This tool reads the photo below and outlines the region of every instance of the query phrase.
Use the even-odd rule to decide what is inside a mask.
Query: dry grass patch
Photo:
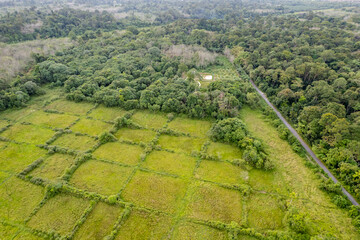
[[[203,160],[200,164],[199,168],[196,170],[195,177],[206,180],[220,183],[237,185],[238,184],[243,184],[247,182],[248,178],[248,172],[244,169],[238,166],[236,166],[227,162],[211,161]]]
[[[116,239],[117,240],[147,239],[150,240],[165,239],[170,229],[172,224],[172,220],[170,217],[143,211],[138,211],[134,210],[123,224],[120,229]]]
[[[38,177],[50,180],[56,180],[62,176],[66,168],[70,167],[75,161],[75,157],[70,155],[55,153],[55,154],[48,157],[40,166],[33,170],[30,174],[32,176]]]
[[[202,146],[205,142],[207,140],[203,139],[186,137],[180,137],[165,135],[161,135],[163,136],[160,136],[158,144],[162,147],[166,149],[172,150],[176,152],[184,152],[189,154],[193,152],[194,151],[200,151]]]
[[[145,161],[142,166],[156,171],[165,172],[181,176],[190,177],[192,174],[196,164],[196,159],[187,155],[179,153],[172,153],[164,151],[153,151],[147,156]]]
[[[146,128],[151,128],[158,129],[163,127],[167,121],[167,118],[164,114],[160,113],[154,113],[147,111],[137,111],[132,117],[131,119],[135,122]]]
[[[94,136],[96,136],[112,127],[112,125],[98,120],[86,119],[82,119],[70,128],[72,131],[77,132],[88,134]]]
[[[57,110],[55,111],[65,112],[78,115],[86,115],[87,112],[94,107],[94,104],[83,102],[77,103],[61,99],[53,102],[47,106],[46,105],[46,109]]]
[[[230,223],[233,221],[241,225],[242,215],[242,196],[240,192],[223,188],[216,185],[207,183],[197,182],[195,186],[195,191],[191,197],[191,201],[187,207],[187,216],[207,221],[208,220],[217,221],[221,221],[226,223]]]
[[[92,138],[87,136],[83,136],[72,134],[65,134],[56,139],[52,144],[52,145],[56,145],[62,147],[80,151],[85,151],[89,150],[96,144],[96,140]]]
[[[55,134],[52,130],[43,128],[38,126],[31,125],[15,124],[2,133],[1,136],[4,137],[14,140],[18,142],[25,142],[35,144],[43,144]]]
[[[12,177],[0,185],[0,217],[11,220],[16,221],[22,221],[26,219],[43,198],[44,194],[44,189],[36,185],[26,182],[15,177]]]
[[[112,121],[119,117],[121,117],[125,115],[126,113],[126,111],[120,108],[113,107],[111,108],[107,107],[100,105],[102,106],[99,106],[90,113],[89,116],[93,118],[108,121]]]
[[[173,235],[172,239],[177,240],[198,240],[211,239],[224,240],[228,239],[227,236],[226,232],[203,225],[193,223],[189,222],[181,222],[176,228],[173,233]]]
[[[176,211],[181,200],[184,196],[186,191],[186,182],[178,178],[174,178],[166,176],[161,176],[156,174],[140,171],[138,171],[134,176],[123,192],[122,195],[123,199],[127,201],[133,202],[137,205],[146,207],[153,208],[171,213],[173,213]]]
[[[137,129],[121,128],[116,132],[115,137],[116,137],[121,140],[127,140],[138,143],[142,142],[146,143],[151,141],[155,138],[156,132],[150,130],[144,129]]]
[[[282,228],[282,222],[284,215],[283,211],[280,208],[277,200],[273,198],[269,195],[261,194],[255,194],[251,195],[246,204],[248,211],[248,221],[249,227],[257,229],[273,229],[271,230]]]
[[[45,155],[47,151],[39,148],[32,145],[24,144],[20,144],[10,143],[0,151],[0,169],[4,171],[18,172],[22,170],[34,161],[41,157]]]
[[[50,231],[54,231],[64,236],[68,235],[72,230],[76,223],[80,218],[84,212],[87,207],[89,206],[89,202],[86,200],[62,194],[60,194],[48,200],[42,208],[32,217],[28,223],[29,226],[33,228],[48,232]]]
[[[143,152],[143,148],[137,145],[131,145],[123,143],[115,142],[110,142],[100,146],[99,148],[94,151],[93,156],[97,158],[109,160],[126,164],[133,165],[137,164],[140,160],[140,156]]]
[[[77,117],[75,116],[64,114],[54,114],[41,111],[37,111],[33,113],[24,118],[23,121],[31,123],[37,125],[54,128],[65,128],[67,127],[77,119]]]
[[[110,234],[115,223],[118,218],[122,212],[123,208],[117,206],[113,206],[105,204],[106,203],[99,202],[92,211],[86,220],[84,224],[83,224],[75,235],[74,239],[88,239],[99,240],[104,239],[104,237]]]
[[[208,148],[208,154],[212,156],[214,156],[222,160],[229,160],[231,161],[238,160],[242,158],[242,151],[237,147],[227,144],[216,142],[211,142],[211,143]]]
[[[117,194],[122,187],[124,183],[132,172],[132,168],[101,162],[99,161],[89,160],[81,165],[75,172],[69,182],[79,188],[89,190],[87,191],[95,192],[106,195],[112,195]]]
[[[207,133],[210,129],[212,124],[210,121],[200,120],[189,119],[189,118],[178,117],[169,123],[169,128],[173,129],[180,132],[188,133],[194,136],[201,137],[206,137]]]

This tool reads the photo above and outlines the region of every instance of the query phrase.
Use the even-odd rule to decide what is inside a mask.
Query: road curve
[[[250,82],[256,90],[269,106],[273,109],[276,114],[289,130],[298,140],[307,152],[315,161],[325,172],[335,183],[339,183],[339,182],[336,178],[329,170],[319,158],[317,158],[315,154],[297,132],[287,121],[277,109],[273,105],[268,99],[266,95],[259,89],[251,79],[249,79]],[[359,204],[351,194],[341,185],[341,187],[343,194],[347,196],[347,198],[351,201],[353,205],[359,205]]]

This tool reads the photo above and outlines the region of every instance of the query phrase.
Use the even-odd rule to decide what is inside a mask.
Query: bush
[[[302,213],[300,213],[297,209],[293,208],[294,209],[290,209],[288,214],[287,217],[287,223],[290,229],[297,233],[299,233],[303,234],[308,232],[308,228],[307,224],[306,215]]]
[[[115,136],[112,134],[108,132],[104,132],[99,136],[99,140],[101,144],[104,144],[109,142],[113,142],[117,140]]]

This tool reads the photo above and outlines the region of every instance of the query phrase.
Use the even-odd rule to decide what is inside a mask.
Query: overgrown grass
[[[186,182],[181,179],[169,177],[141,171],[138,171],[134,176],[123,192],[122,197],[124,200],[133,202],[138,205],[152,208],[168,212],[173,214],[177,209],[177,207],[180,202],[186,191]]]
[[[96,136],[105,131],[110,129],[112,126],[112,125],[98,120],[86,119],[82,118],[84,119],[81,119],[76,123],[69,129],[75,132],[78,132],[94,136]]]
[[[207,132],[209,131],[211,127],[211,123],[210,121],[200,120],[191,119],[183,117],[178,117],[169,123],[169,128],[177,131],[186,133],[199,137],[205,137],[207,136]]]
[[[15,124],[3,132],[0,136],[14,140],[18,142],[25,142],[35,144],[43,144],[55,134],[52,130],[33,125],[31,125]]]
[[[90,137],[72,134],[64,134],[61,136],[52,143],[52,145],[56,145],[62,147],[80,151],[86,151],[90,149],[96,144],[96,140]]]
[[[166,135],[162,135],[159,139],[158,144],[163,148],[175,151],[176,152],[184,152],[189,154],[193,152],[194,151],[200,151],[202,146],[206,141],[206,139],[195,138],[185,137],[179,137]]]
[[[75,157],[70,155],[55,153],[56,154],[52,155],[45,159],[43,163],[38,167],[33,170],[30,174],[31,176],[38,177],[54,181],[61,177],[64,173],[66,169],[72,165],[75,161]]]
[[[190,156],[180,153],[172,153],[164,151],[153,151],[147,156],[145,162],[141,165],[147,168],[157,171],[164,172],[181,176],[190,177],[194,168],[196,164],[196,159]]]
[[[34,161],[46,154],[46,151],[35,146],[26,144],[21,144],[9,143],[6,147],[0,151],[0,169],[4,171],[19,172]]]
[[[140,157],[143,152],[143,148],[137,145],[131,145],[123,143],[117,142],[110,142],[100,146],[99,148],[94,151],[93,155],[97,158],[118,162],[126,164],[133,165],[137,164],[140,160]]]
[[[65,128],[67,127],[77,119],[77,117],[75,116],[70,115],[66,114],[57,114],[49,113],[41,111],[37,111],[35,112],[34,112],[22,119],[22,121],[31,123],[37,125],[54,128]]]
[[[156,134],[156,132],[150,130],[144,129],[138,129],[120,128],[114,135],[114,136],[121,140],[125,140],[134,142],[138,143],[143,142],[149,142],[153,140]]]
[[[63,112],[80,115],[85,115],[88,111],[94,107],[94,105],[90,103],[83,102],[79,103],[72,102],[60,99],[60,100],[55,101],[48,105],[45,109],[53,110],[61,112]]]
[[[170,230],[173,220],[169,217],[164,215],[152,213],[153,212],[140,211],[134,210],[123,224],[120,229],[118,234],[115,240],[122,240],[143,239],[154,240],[161,239],[165,239],[169,230]]]
[[[65,236],[69,234],[86,209],[89,205],[89,202],[83,199],[70,196],[62,194],[60,194],[48,200],[42,208],[32,217],[28,223],[29,226],[36,229],[49,232],[49,231],[53,231]]]
[[[113,206],[100,202],[99,202],[92,211],[88,217],[85,222],[80,228],[76,234],[75,233],[74,239],[102,239],[106,236],[109,235],[117,219],[120,215],[123,209],[118,206]]]
[[[109,108],[102,105],[100,105],[89,114],[90,117],[97,119],[108,121],[112,121],[119,117],[123,117],[127,112],[126,111],[122,109],[117,107]]]
[[[15,177],[12,177],[0,185],[0,217],[6,219],[12,220],[18,222],[23,221],[31,214],[33,210],[40,202],[43,198],[44,194],[44,190],[43,188],[21,180]]]
[[[203,225],[197,224],[190,222],[182,221],[177,227],[174,231],[172,239],[175,240],[198,240],[211,239],[224,240],[228,239],[227,234],[226,232],[222,231]]]
[[[118,165],[102,162],[90,160],[81,165],[75,172],[71,179],[70,178],[70,183],[81,189],[84,189],[93,192],[99,193],[105,195],[116,195],[122,187],[124,183],[129,176],[132,171],[132,168],[120,166]]]
[[[224,184],[233,184],[237,185],[246,183],[248,179],[248,172],[244,169],[238,166],[233,165],[227,162],[211,161],[207,161],[203,160],[199,167],[196,171],[195,175],[197,178]]]
[[[147,111],[137,111],[132,117],[131,119],[136,123],[146,128],[151,128],[158,129],[163,127],[167,121],[167,116],[166,118],[165,114],[159,113],[155,113]]]
[[[208,148],[207,153],[211,156],[217,157],[218,158],[222,160],[228,160],[232,161],[237,160],[241,160],[242,158],[242,151],[237,147],[231,145],[218,142],[211,142]]]

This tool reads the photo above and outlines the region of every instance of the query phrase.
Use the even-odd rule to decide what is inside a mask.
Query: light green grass
[[[202,146],[205,142],[207,140],[203,139],[186,137],[180,137],[165,135],[161,135],[163,136],[160,136],[158,144],[163,148],[171,150],[178,152],[184,152],[189,154],[193,152],[194,151],[200,151]]]
[[[41,111],[36,111],[22,119],[22,121],[31,123],[37,125],[54,128],[65,128],[67,127],[77,119],[77,117],[75,116],[70,115],[66,114],[57,114],[49,113]]]
[[[2,182],[3,183],[5,180],[11,176],[11,174],[7,172],[0,171],[0,186]]]
[[[64,134],[61,136],[52,143],[52,145],[56,145],[62,147],[80,151],[85,151],[89,150],[96,144],[96,140],[90,137],[86,136],[78,136],[74,134]]]
[[[0,150],[4,148],[5,148],[5,147],[8,143],[9,142],[0,141]]]
[[[248,211],[247,216],[249,227],[259,229],[271,229],[273,230],[282,228],[282,222],[284,215],[283,211],[279,207],[277,199],[274,198],[269,195],[263,194],[252,194],[246,204]]]
[[[22,144],[9,143],[5,148],[0,151],[0,169],[4,171],[19,172],[21,171],[34,161],[46,154],[46,150],[36,147],[32,145]]]
[[[34,208],[34,207],[38,205],[43,198],[44,194],[44,190],[43,188],[30,183],[26,182],[15,177],[12,177],[0,185],[0,217],[11,220],[16,221],[22,221],[26,219],[30,214]]]
[[[98,120],[86,119],[81,119],[81,120],[71,127],[70,130],[77,132],[84,133],[89,135],[96,136],[105,131],[110,129],[112,126],[112,125]]]
[[[120,108],[112,107],[114,108],[110,108],[100,105],[102,106],[99,106],[90,113],[89,116],[93,118],[108,121],[112,121],[116,119],[117,117],[121,117],[125,115],[126,113],[126,111]]]
[[[177,131],[191,134],[191,135],[199,137],[206,137],[207,133],[210,129],[212,124],[210,121],[200,120],[191,119],[182,117],[178,117],[169,123],[168,127]]]
[[[232,184],[243,184],[247,182],[248,178],[248,172],[244,169],[238,166],[235,166],[227,162],[211,161],[203,160],[200,164],[199,168],[196,170],[195,177],[202,179],[219,183]]]
[[[56,180],[62,176],[66,168],[70,167],[75,161],[75,157],[70,155],[55,153],[56,154],[52,155],[45,159],[45,160],[40,166],[33,170],[30,174],[32,176],[38,177],[54,181],[55,180]]]
[[[153,151],[147,156],[145,161],[142,166],[156,171],[165,172],[181,176],[190,177],[196,164],[196,159],[187,155],[179,153],[172,153],[164,151]]]
[[[28,223],[28,226],[37,229],[45,231],[54,231],[64,236],[68,235],[71,231],[84,212],[87,207],[89,206],[89,202],[86,200],[62,194],[60,194],[48,200],[42,208],[32,217]]]
[[[226,189],[213,184],[207,183],[198,182],[191,187],[195,187],[195,190],[187,207],[187,216],[203,220],[221,221],[227,223],[236,222],[240,225],[242,218],[242,201],[243,197],[238,191]]]
[[[265,171],[257,169],[253,169],[249,171],[249,184],[253,189],[273,193],[279,192],[278,193],[284,194],[288,193],[288,189],[287,186],[283,180],[281,173],[280,174],[277,170],[269,171]]]
[[[79,188],[98,193],[105,195],[113,195],[117,194],[122,187],[124,183],[127,179],[132,171],[132,168],[124,167],[117,165],[91,160],[89,160],[81,165],[75,172],[70,180],[70,183]]]
[[[177,240],[200,240],[209,239],[224,240],[228,239],[227,236],[226,232],[222,231],[203,225],[193,223],[189,222],[181,222],[176,228],[173,233],[173,237],[170,239]]]
[[[43,144],[48,140],[55,134],[52,130],[44,128],[37,126],[31,125],[15,124],[2,133],[1,136],[4,137],[14,140],[18,142],[25,142],[35,144]]]
[[[186,182],[178,178],[174,178],[166,176],[162,176],[146,172],[138,171],[134,176],[123,192],[122,195],[123,199],[127,201],[133,202],[138,205],[146,207],[153,208],[171,213],[175,212],[179,203],[184,195],[186,191]]]
[[[143,148],[137,145],[131,145],[123,143],[115,142],[110,142],[100,146],[99,148],[94,151],[93,156],[97,158],[109,160],[126,164],[133,165],[137,164],[140,160],[140,156],[143,152]]]
[[[303,159],[293,151],[288,143],[280,138],[276,129],[269,123],[265,120],[261,113],[247,108],[242,108],[241,115],[252,134],[262,140],[265,144],[269,153],[269,157],[273,162],[275,166],[274,174],[281,175],[281,180],[284,188],[288,189],[288,193],[294,193],[299,198],[307,199],[303,201],[292,201],[304,214],[308,214],[309,218],[315,227],[320,233],[328,232],[332,233],[339,239],[360,239],[360,235],[351,222],[351,218],[347,214],[347,212],[336,207],[331,201],[329,195],[319,189],[320,181],[311,170],[305,167]],[[250,182],[255,186],[256,179],[261,180],[262,174],[259,172],[256,176],[250,176]],[[271,182],[271,176],[266,184],[273,184],[277,185],[280,179],[276,177],[274,182]]]
[[[154,113],[147,111],[137,111],[132,117],[131,119],[136,123],[137,123],[146,128],[151,128],[158,129],[163,127],[167,121],[167,117],[162,113]]]
[[[138,143],[142,142],[147,143],[145,142],[149,142],[155,138],[156,132],[150,130],[144,129],[137,129],[121,128],[115,133],[115,137],[116,137],[121,140],[127,140]]]
[[[113,206],[105,204],[106,203],[99,202],[92,211],[84,223],[77,232],[74,237],[74,239],[83,239],[102,240],[106,236],[110,234],[114,225],[116,221],[120,215],[123,208],[117,206]]]
[[[23,231],[16,235],[16,237],[12,240],[40,240],[45,239],[37,236],[36,236],[29,232]]]
[[[145,211],[138,211],[134,210],[123,224],[120,229],[116,238],[116,240],[127,240],[144,239],[151,240],[166,239],[168,233],[170,229],[172,224],[172,220],[168,217],[163,215],[157,215],[153,213],[143,212]]]
[[[5,225],[1,223],[0,224],[0,239],[12,239],[12,238],[19,230],[15,227],[9,225]]]
[[[78,115],[86,115],[87,112],[94,107],[94,104],[83,102],[77,103],[69,101],[64,100],[60,99],[62,100],[57,100],[46,106],[46,109],[55,110],[61,112],[65,112]]]
[[[0,120],[0,129],[1,129],[9,125],[9,122],[5,120]]]
[[[242,151],[237,147],[227,144],[216,142],[211,142],[211,143],[208,148],[208,154],[212,156],[214,156],[222,160],[228,160],[232,161],[241,159],[242,155]]]
[[[36,111],[35,109],[28,107],[29,108],[15,109],[8,109],[4,111],[0,112],[0,119],[7,119],[13,121],[19,121],[28,115]]]

